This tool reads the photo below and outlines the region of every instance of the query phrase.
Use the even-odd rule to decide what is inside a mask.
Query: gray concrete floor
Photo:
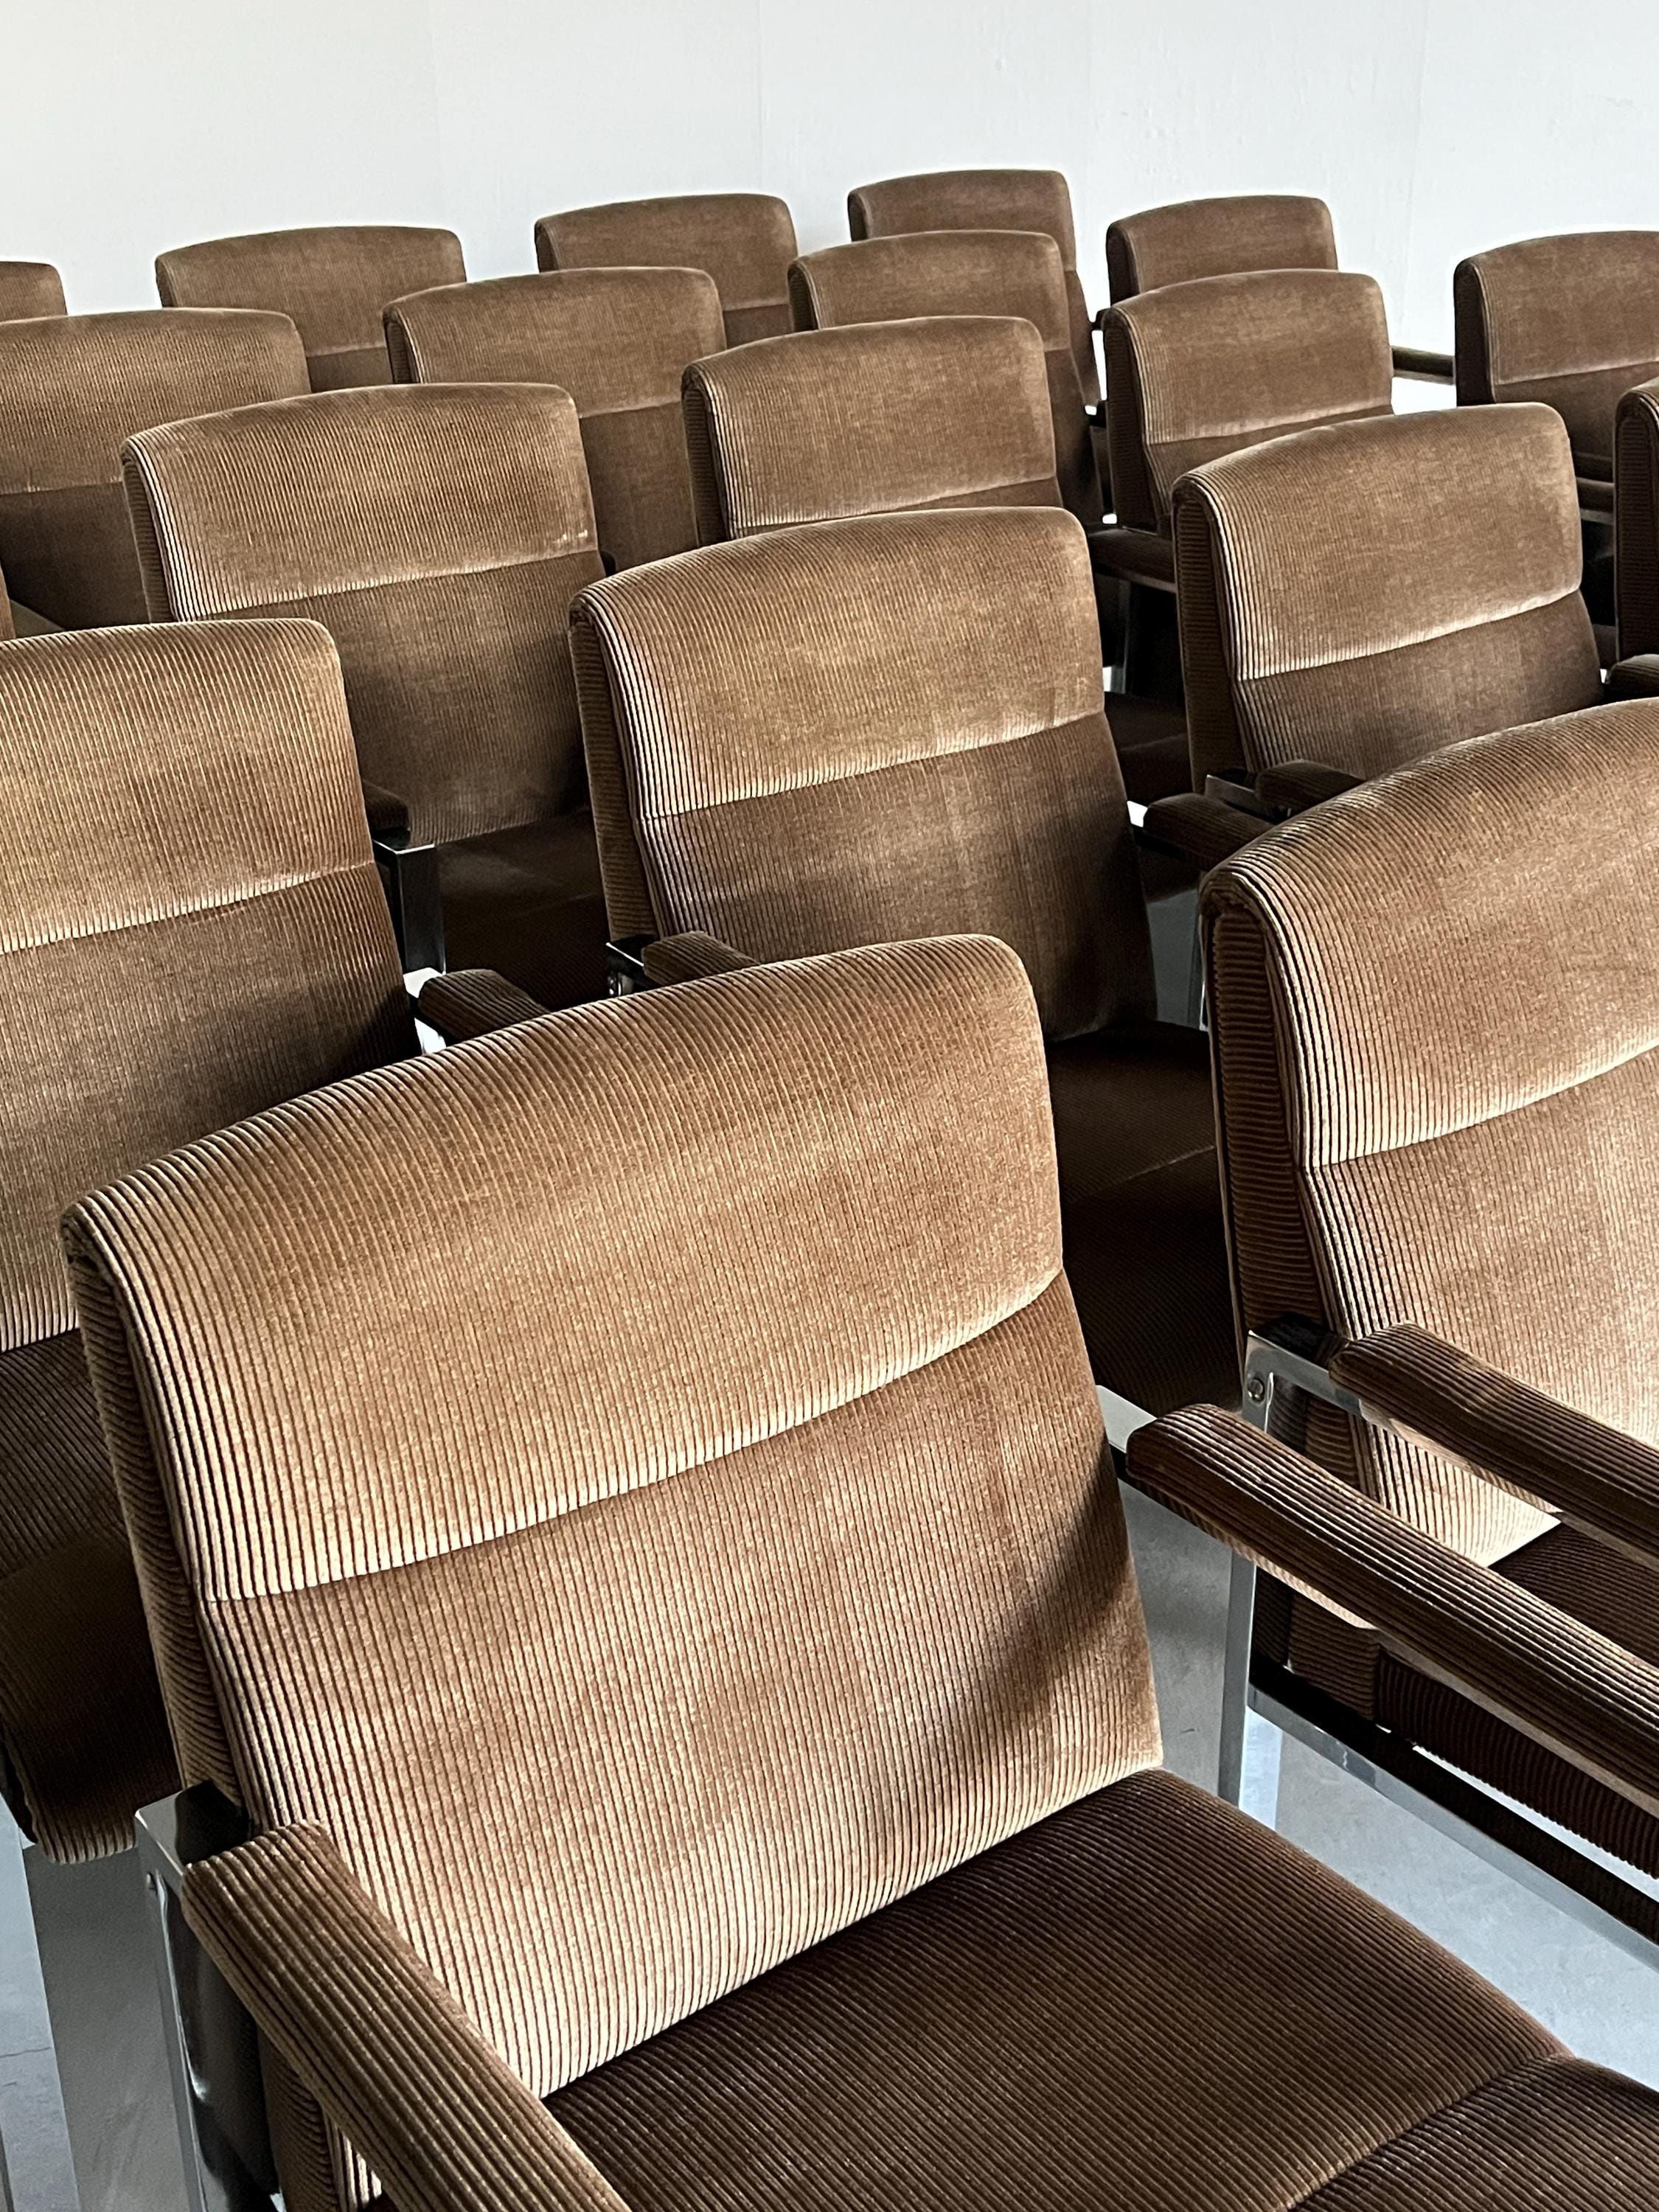
[[[1659,1976],[1296,1744],[1285,1746],[1279,1826],[1289,1838],[1411,1919],[1529,2008],[1577,2051],[1659,2086]],[[133,1856],[88,1868],[57,1868],[31,1850],[26,1856],[83,2212],[183,2212],[183,2191],[141,1887]],[[1168,1765],[1203,1787],[1213,1784],[1227,1571],[1221,1548],[1132,1492],[1125,1498],[1153,1648]],[[11,2060],[0,2050],[0,2100],[12,2066],[38,2101],[43,2095],[40,2021],[17,1985],[18,1923],[0,1899],[0,2042],[18,2047]],[[4,2107],[27,2123],[28,2102]]]

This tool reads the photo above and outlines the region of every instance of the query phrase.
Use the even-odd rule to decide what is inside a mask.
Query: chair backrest
[[[758,957],[778,960],[869,943],[976,931],[1005,938],[1025,961],[1047,1032],[1068,1036],[1152,1011],[1147,927],[1120,771],[1103,710],[1097,627],[1087,544],[1075,520],[1060,510],[1028,507],[876,516],[753,537],[596,584],[574,603],[572,629],[607,906],[613,936],[706,930]]]
[[[1206,464],[1180,481],[1174,497],[1175,553],[1189,738],[1196,787],[1208,775],[1310,757],[1358,776],[1370,776],[1458,738],[1592,705],[1601,690],[1595,636],[1579,588],[1582,554],[1572,460],[1560,419],[1541,406],[1415,414],[1302,432]]]
[[[1247,1328],[1297,1311],[1347,1335],[1412,1322],[1620,1429],[1659,1443],[1659,1158],[1652,1137],[1659,1113],[1659,701],[1607,707],[1469,741],[1313,811],[1247,848],[1208,876],[1203,901],[1220,1138],[1239,1312]],[[1399,1441],[1310,1410],[1310,1439],[1319,1455],[1399,1511],[1474,1555],[1496,1558],[1545,1525],[1532,1507]]]
[[[1163,286],[1218,276],[1280,269],[1335,270],[1339,261],[1329,209],[1321,198],[1285,195],[1237,195],[1201,198],[1146,210],[1114,221],[1105,234],[1109,295],[1113,303]]]
[[[668,197],[594,206],[540,217],[534,227],[538,268],[544,270],[625,266],[692,267],[710,274],[719,289],[728,345],[778,334],[791,328],[787,272],[798,250],[793,222],[786,203],[772,196],[751,193],[717,193]]]
[[[1650,382],[1631,390],[1620,400],[1616,424],[1616,580],[1619,649],[1621,655],[1659,652],[1659,382]]]
[[[0,260],[0,321],[62,315],[66,313],[65,297],[59,273],[52,264],[43,262]]]
[[[305,358],[293,323],[276,313],[156,310],[36,319],[0,325],[0,562],[14,598],[61,626],[80,628],[144,621],[144,592],[121,483],[120,447],[135,431],[205,413],[306,392]]]
[[[1392,411],[1392,360],[1381,288],[1368,276],[1320,270],[1274,271],[1202,279],[1135,295],[1109,312],[1104,325],[1112,483],[1118,522],[1131,527],[1167,531],[1173,487],[1180,477],[1202,462],[1281,434],[1318,424]]]
[[[1474,255],[1458,264],[1454,276],[1455,374],[1459,405],[1538,400],[1556,409],[1567,424],[1578,472],[1584,479],[1610,483],[1613,474],[1613,423],[1622,392],[1659,374],[1659,230],[1571,234],[1522,241]]]
[[[1021,317],[1035,325],[1044,345],[1058,471],[1064,503],[1088,526],[1099,525],[1103,505],[1098,469],[1071,344],[1069,311],[1060,249],[1046,233],[945,230],[879,238],[824,249],[800,257],[789,269],[789,291],[797,329],[805,330],[939,315]]]
[[[1065,175],[1051,169],[986,168],[934,172],[889,179],[853,189],[848,195],[848,230],[853,240],[946,229],[1036,231],[1053,236],[1060,253],[1065,273],[1073,356],[1085,400],[1093,404],[1101,398],[1091,317],[1079,271],[1072,198]]]
[[[1027,985],[1006,948],[979,941],[890,947],[574,1010],[302,1100],[81,1202],[66,1233],[185,1770],[234,1787],[257,1825],[316,1820],[509,2063],[543,2094],[1053,1810],[1157,1759],[1157,1729],[1143,1631],[1086,1358],[1063,1273],[1043,1052]]]
[[[386,338],[396,381],[415,383],[548,382],[569,392],[578,411],[600,549],[622,568],[685,550],[697,540],[680,399],[681,379],[688,363],[725,346],[718,290],[706,272],[688,269],[608,269],[550,272],[447,287],[397,301],[386,312]]]
[[[465,281],[465,270],[460,240],[447,228],[357,225],[300,228],[204,241],[162,252],[155,262],[158,291],[164,306],[269,307],[288,315],[299,329],[307,358],[311,389],[318,391],[386,383],[392,379],[382,326],[383,312],[391,301],[428,288]]]
[[[567,393],[550,386],[507,385],[389,386],[332,392],[171,426],[131,441],[125,455],[130,495],[155,620],[279,612],[309,615],[325,623],[339,648],[362,773],[407,801],[415,842],[450,841],[544,819],[584,803],[579,723],[567,641],[567,607],[575,589],[601,572],[575,408]]]
[[[685,430],[704,544],[786,526],[898,510],[954,506],[1060,505],[1044,349],[1035,327],[1018,318],[939,317],[806,331],[725,352],[688,368],[684,380]]]

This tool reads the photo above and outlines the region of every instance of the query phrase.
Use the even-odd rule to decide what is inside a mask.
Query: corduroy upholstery
[[[688,364],[724,348],[720,302],[712,278],[700,270],[664,268],[559,270],[450,287],[398,301],[386,311],[386,336],[396,380],[406,382],[545,381],[568,391],[577,408],[601,551],[623,568],[685,550],[697,539],[680,403],[681,378]]]
[[[37,319],[0,325],[0,560],[11,596],[53,623],[72,629],[143,622],[146,604],[120,479],[123,440],[150,425],[305,392],[305,359],[292,322],[271,313],[154,310]]]
[[[1012,944],[1030,974],[1049,1047],[1072,1278],[1101,1379],[1152,1408],[1237,1391],[1231,1310],[1222,1288],[1207,1066],[1201,1035],[1155,1022],[1146,909],[1120,774],[1103,713],[1088,545],[1073,518],[1052,508],[994,509],[866,518],[738,540],[592,586],[574,605],[572,633],[611,935],[617,939],[701,932],[774,962],[862,944],[983,930]]]
[[[1041,1036],[1018,963],[984,939],[878,948],[577,1011],[299,1103],[81,1202],[66,1224],[99,1384],[152,1603],[178,1591],[212,1647],[228,1753],[257,1838],[186,1876],[185,1910],[301,2080],[375,2148],[404,2212],[742,2212],[887,2201],[931,2212],[973,2202],[1288,2212],[1340,2185],[1376,2203],[1456,2207],[1548,2172],[1555,2208],[1638,2212],[1659,2164],[1659,2106],[1649,2092],[1571,2061],[1547,2032],[1438,1948],[1276,1837],[1161,1772],[1147,1651],[1114,1481],[1060,1263]],[[295,2212],[365,2196],[368,2176],[341,2145],[326,2168],[283,2168]],[[343,1280],[318,1188],[348,1191],[356,1269]],[[435,1265],[390,1218],[410,1183],[428,1194]],[[645,1302],[653,1322],[619,1363],[613,1337]],[[1531,2121],[1517,2155],[1490,2124],[1510,2110]],[[538,2116],[488,2045],[550,2106]]]
[[[698,497],[700,536],[705,544],[791,525],[900,510],[959,506],[1060,504],[1042,342],[1029,321],[1008,317],[940,316],[807,331],[717,355],[687,368],[684,383],[685,428]]]
[[[1534,400],[1553,407],[1566,423],[1586,504],[1601,508],[1611,505],[1616,408],[1624,392],[1659,374],[1659,231],[1613,231],[1540,238],[1492,249],[1459,263],[1454,276],[1457,399],[1460,406]]]
[[[414,1035],[361,812],[337,660],[325,636],[311,624],[238,624],[73,635],[0,646],[0,739],[9,801],[0,817],[0,951],[8,980],[0,1027],[0,1147],[7,1203],[0,1218],[0,1728],[8,1795],[24,1825],[57,1856],[83,1857],[130,1844],[134,1809],[173,1786],[173,1766],[124,1533],[92,1405],[56,1233],[57,1215],[75,1193],[275,1101],[413,1049]]]
[[[1042,341],[1054,423],[1057,471],[1065,503],[1088,527],[1100,525],[1103,508],[1101,486],[1083,393],[1072,350],[1070,316],[1060,250],[1050,236],[1032,232],[943,230],[874,239],[803,255],[789,269],[789,292],[797,329],[810,330],[929,316],[1020,316],[1035,325]]]
[[[793,222],[786,203],[774,197],[750,192],[672,196],[599,205],[541,217],[534,225],[538,267],[543,270],[619,267],[690,267],[707,272],[718,286],[728,345],[787,332],[791,326],[787,271],[798,250]]]
[[[466,274],[460,241],[447,229],[363,225],[301,228],[220,239],[169,250],[156,257],[155,275],[161,301],[168,307],[268,308],[287,314],[298,327],[307,354],[311,389],[320,391],[390,382],[391,372],[382,327],[382,313],[392,300],[435,286],[462,283]]]
[[[1338,258],[1329,208],[1319,198],[1282,195],[1243,195],[1203,198],[1152,208],[1114,221],[1105,234],[1109,296],[1114,304],[1143,292],[1207,277],[1273,270],[1336,270]]]
[[[1659,1307],[1659,1188],[1650,1133],[1659,1098],[1659,1035],[1651,981],[1659,935],[1659,810],[1651,769],[1659,751],[1659,702],[1636,700],[1469,741],[1329,802],[1225,862],[1207,878],[1203,901],[1219,1121],[1240,1320],[1247,1328],[1297,1313],[1352,1339],[1408,1323],[1632,1437],[1659,1441],[1659,1377],[1652,1320]],[[1304,1437],[1319,1458],[1421,1527],[1562,1607],[1638,1656],[1659,1662],[1659,1571],[1605,1550],[1458,1462],[1310,1405]],[[1445,1690],[1297,1602],[1289,1656],[1328,1687],[1559,1819],[1659,1872],[1659,1826]],[[1620,837],[1598,832],[1616,806]]]
[[[188,620],[282,611],[324,621],[340,650],[362,775],[405,802],[412,842],[438,845],[449,965],[495,968],[547,1005],[593,995],[603,985],[604,921],[586,802],[565,620],[572,592],[601,572],[576,413],[568,395],[553,386],[422,385],[334,392],[147,432],[127,448],[128,482],[155,617]]]
[[[62,280],[57,269],[48,263],[19,260],[0,260],[0,321],[62,315],[67,312]]]
[[[1623,656],[1659,653],[1659,382],[1649,382],[1628,391],[1619,401],[1616,421],[1616,568],[1618,649]]]
[[[1602,695],[1595,640],[1579,589],[1581,552],[1571,457],[1560,421],[1544,407],[1444,411],[1310,430],[1202,465],[1180,482],[1172,501],[1182,648],[1194,788],[1210,774],[1259,770],[1298,758],[1364,778],[1457,738],[1593,705]]]
[[[853,189],[848,195],[848,232],[854,240],[897,234],[954,229],[1042,232],[1055,240],[1064,266],[1073,356],[1085,403],[1097,404],[1101,396],[1090,313],[1078,270],[1076,238],[1069,185],[1062,173],[1048,169],[988,168],[933,172],[889,179]]]
[[[1380,289],[1370,276],[1322,269],[1280,270],[1207,278],[1135,295],[1108,313],[1102,325],[1108,365],[1109,446],[1117,522],[1131,529],[1168,533],[1173,487],[1180,477],[1204,462],[1289,432],[1391,411],[1393,374],[1385,310]]]

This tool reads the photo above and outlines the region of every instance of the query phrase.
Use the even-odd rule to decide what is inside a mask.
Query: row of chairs
[[[172,1863],[184,1917],[264,2035],[264,2121],[290,2208],[823,2204],[897,2170],[921,2208],[986,2185],[1060,2201],[1458,2205],[1472,2197],[1633,2212],[1659,2186],[1659,2100],[1567,2054],[1472,1974],[1269,1834],[1161,1773],[1146,1652],[1092,1379],[1170,1406],[1197,1394],[1206,1279],[1232,1285],[1246,1329],[1293,1312],[1321,1330],[1330,1402],[1306,1350],[1268,1437],[1214,1406],[1171,1414],[1131,1439],[1131,1479],[1279,1577],[1258,1594],[1261,1663],[1659,1871],[1659,1675],[1652,1534],[1653,1005],[1656,701],[1606,705],[1441,750],[1249,843],[1205,882],[1216,1110],[1204,1037],[1152,1021],[1133,841],[1103,711],[1088,543],[1064,512],[1017,508],[871,517],[757,536],[586,583],[571,611],[607,893],[650,903],[642,992],[549,1018],[498,976],[432,978],[420,1013],[469,1048],[422,1057],[366,835],[339,655],[314,622],[178,622],[0,646],[19,1189],[9,1270],[55,1333],[21,1355],[33,1507],[100,1498],[3,1615],[52,1704],[11,1758],[88,1756],[109,1821],[184,1771]],[[188,2044],[188,2094],[225,2123],[215,2157],[261,2159],[212,2038]],[[1217,1311],[1207,1396],[1238,1402],[1237,1350]]]

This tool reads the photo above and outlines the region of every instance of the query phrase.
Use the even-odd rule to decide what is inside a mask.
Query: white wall
[[[1382,277],[1401,339],[1449,342],[1449,269],[1462,252],[1541,230],[1618,224],[1659,227],[1650,84],[1659,57],[1659,11],[1650,0],[1603,0],[1569,11],[1554,0],[6,0],[7,130],[0,140],[0,253],[56,259],[81,309],[149,303],[151,256],[162,246],[235,230],[337,219],[443,221],[460,231],[476,275],[530,266],[532,218],[559,205],[679,189],[763,187],[789,198],[805,246],[842,237],[848,185],[907,169],[1005,161],[1062,167],[1073,180],[1086,286],[1103,296],[1100,238],[1112,213],[1204,191],[1260,189],[1315,190],[1332,202],[1345,260]]]

